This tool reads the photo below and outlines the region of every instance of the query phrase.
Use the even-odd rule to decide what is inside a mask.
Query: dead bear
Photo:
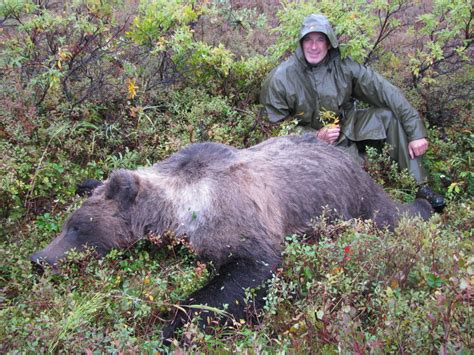
[[[369,176],[363,169],[342,151],[307,135],[272,138],[248,149],[238,149],[218,143],[206,143],[192,144],[153,166],[132,171],[121,169],[113,172],[65,222],[61,234],[46,247],[31,257],[34,263],[46,262],[54,266],[72,247],[79,251],[87,245],[94,247],[101,256],[113,248],[127,248],[151,232],[159,234],[169,231],[186,239],[200,258],[213,263],[218,273],[207,285],[190,296],[185,304],[204,304],[219,308],[227,305],[226,311],[236,319],[244,319],[244,289],[258,287],[271,277],[274,270],[280,264],[283,238],[288,234],[307,232],[311,218],[317,217],[326,209],[334,212],[334,216],[345,220],[353,218],[373,219],[378,226],[395,227],[400,214],[419,215],[426,220],[433,210],[427,200],[417,199],[413,204],[401,204],[394,201]],[[193,317],[195,309],[190,309],[187,314],[179,313],[165,329],[164,339],[171,337],[176,329]],[[256,307],[262,306],[265,293],[262,287],[256,297]],[[203,319],[200,324],[204,327],[206,323]]]

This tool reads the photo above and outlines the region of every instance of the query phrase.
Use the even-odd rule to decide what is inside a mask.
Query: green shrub
[[[474,182],[472,153],[474,149],[474,136],[469,128],[470,117],[465,120],[445,130],[449,133],[443,137],[439,134],[439,128],[433,128],[430,132],[431,149],[428,151],[426,160],[428,167],[432,173],[432,179],[436,187],[442,191],[446,191],[446,197],[450,200],[460,200],[472,197],[474,193]]]
[[[285,262],[280,272],[274,280],[269,297],[267,321],[275,332],[288,334],[294,348],[310,348],[315,351],[342,350],[349,352],[365,351],[372,352],[388,352],[406,349],[412,351],[440,350],[457,351],[469,349],[465,337],[469,322],[469,262],[462,246],[466,242],[461,232],[448,229],[441,231],[439,221],[419,223],[407,218],[394,233],[383,232],[374,228],[371,223],[358,221],[337,223],[331,227],[323,219],[315,222],[315,234],[304,243],[298,238],[289,238],[285,253]],[[450,325],[445,324],[448,316]]]
[[[385,144],[381,150],[376,147],[367,147],[364,163],[364,168],[378,184],[384,186],[384,189],[391,194],[393,198],[406,202],[411,202],[415,196],[417,185],[415,179],[411,176],[407,170],[400,171],[397,163],[392,160],[389,153],[391,148],[388,144]]]

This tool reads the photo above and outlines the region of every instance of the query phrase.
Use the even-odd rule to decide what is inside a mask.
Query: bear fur
[[[149,233],[161,235],[168,231],[187,240],[200,259],[212,262],[218,273],[205,287],[191,295],[184,304],[204,304],[218,308],[228,305],[226,312],[237,319],[244,319],[244,289],[257,287],[265,282],[280,263],[283,240],[286,235],[309,231],[311,219],[319,216],[325,211],[330,211],[330,217],[347,220],[352,218],[373,219],[378,226],[394,229],[401,214],[418,215],[427,220],[433,210],[426,200],[418,199],[412,204],[401,204],[394,201],[369,176],[361,167],[342,151],[308,135],[272,138],[255,146],[241,150],[218,143],[206,143],[192,144],[153,166],[134,170],[117,170],[101,185],[95,188],[92,194],[66,221],[60,235],[45,248],[32,256],[34,263],[44,261],[54,266],[71,249],[81,250],[86,245],[93,246],[99,254],[103,255],[113,248],[127,248]],[[194,316],[195,308],[186,313],[180,312],[164,331],[164,339],[172,337],[174,331]],[[256,307],[263,305],[264,287],[256,295]]]

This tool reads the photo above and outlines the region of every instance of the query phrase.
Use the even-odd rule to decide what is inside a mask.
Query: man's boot
[[[441,195],[432,190],[429,186],[425,185],[422,185],[418,190],[417,194],[416,195],[417,198],[423,198],[427,200],[431,205],[435,211],[439,213],[442,212],[446,205],[444,197]]]

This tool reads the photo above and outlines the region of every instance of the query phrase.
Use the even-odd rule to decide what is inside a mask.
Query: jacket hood
[[[332,47],[337,49],[338,45],[338,41],[335,32],[332,27],[328,19],[324,15],[318,14],[311,14],[304,19],[300,32],[299,40],[300,40],[309,33],[314,32],[320,32],[325,34],[328,38]]]

